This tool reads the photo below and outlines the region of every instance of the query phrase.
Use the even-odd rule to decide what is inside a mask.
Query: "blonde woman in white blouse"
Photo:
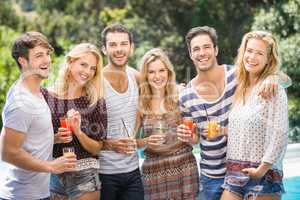
[[[246,34],[243,38],[236,61],[238,86],[235,95],[233,107],[229,117],[227,160],[227,172],[224,184],[224,191],[221,200],[238,200],[245,199],[268,200],[276,200],[281,198],[281,195],[284,191],[282,180],[283,175],[282,170],[282,160],[286,149],[288,137],[288,118],[287,97],[284,89],[279,87],[277,94],[269,100],[264,100],[258,97],[257,92],[262,81],[268,76],[274,74],[278,71],[279,63],[278,46],[274,37],[269,33],[261,31],[254,31]]]

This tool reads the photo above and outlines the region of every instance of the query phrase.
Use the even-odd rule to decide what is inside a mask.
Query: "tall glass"
[[[72,131],[70,126],[69,119],[66,117],[61,117],[60,120],[60,128],[64,128],[68,130],[69,132],[70,130],[70,133],[62,135],[64,137],[71,137],[71,133]],[[71,139],[72,141],[72,138]]]
[[[157,143],[160,145],[164,144],[166,141],[166,135],[168,130],[168,126],[166,122],[163,120],[158,120],[154,123],[153,128],[154,130],[154,134],[159,135],[161,136],[160,140]]]
[[[73,147],[64,147],[63,150],[63,156],[70,156],[75,155],[75,148]]]
[[[193,118],[191,117],[183,117],[182,122],[184,125],[188,127],[191,132],[192,135],[193,133]]]
[[[218,125],[219,124],[215,121],[209,121],[208,124],[208,136],[207,134],[208,139],[212,139],[216,137],[218,134],[218,129],[217,131]]]

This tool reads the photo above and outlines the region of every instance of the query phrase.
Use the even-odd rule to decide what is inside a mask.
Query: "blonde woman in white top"
[[[235,95],[233,107],[229,117],[229,121],[227,155],[227,173],[225,179],[224,190],[221,200],[237,200],[246,199],[267,200],[280,199],[281,195],[284,191],[282,180],[282,159],[284,155],[287,144],[288,136],[288,118],[287,97],[284,89],[279,87],[278,91],[275,96],[268,100],[263,100],[257,96],[258,89],[262,81],[268,76],[274,74],[278,71],[279,63],[278,46],[276,40],[270,33],[261,31],[254,31],[246,34],[243,38],[236,61],[238,86]]]

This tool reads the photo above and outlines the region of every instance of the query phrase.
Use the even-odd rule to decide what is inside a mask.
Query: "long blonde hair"
[[[258,39],[263,41],[268,45],[267,50],[267,59],[268,59],[267,63],[265,67],[259,75],[257,82],[259,82],[263,80],[270,75],[275,74],[278,70],[280,63],[279,55],[278,50],[278,45],[276,40],[270,33],[263,31],[253,31],[244,35],[242,42],[238,51],[238,54],[236,60],[235,65],[237,69],[236,73],[237,81],[238,85],[235,94],[235,101],[239,101],[243,99],[244,99],[245,92],[247,87],[249,87],[249,73],[245,68],[243,60],[247,45],[248,41],[251,39]]]
[[[153,97],[153,92],[147,78],[148,71],[150,63],[155,61],[159,59],[165,66],[168,72],[168,79],[165,91],[165,97],[164,106],[167,111],[178,111],[178,92],[176,84],[176,77],[173,66],[168,57],[161,48],[154,48],[145,53],[145,54],[142,58],[139,67],[141,73],[140,92],[139,105],[141,113],[144,114],[151,113],[151,101]]]
[[[80,43],[72,48],[66,55],[63,66],[60,70],[58,78],[54,85],[54,89],[58,96],[62,97],[66,96],[69,88],[71,73],[71,63],[78,59],[87,53],[92,53],[96,58],[97,62],[96,67],[96,71],[94,77],[85,84],[83,88],[86,94],[90,101],[90,106],[95,105],[98,100],[104,96],[103,79],[103,61],[100,52],[96,46],[92,44],[88,43]]]

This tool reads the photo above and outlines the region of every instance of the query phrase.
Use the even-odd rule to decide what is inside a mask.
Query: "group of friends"
[[[2,114],[3,126],[0,139],[2,160],[8,163],[6,174],[1,174],[4,180],[0,185],[0,200],[61,200],[65,199],[88,200],[195,200],[233,200],[252,199],[263,200],[280,199],[284,191],[282,180],[282,161],[288,141],[288,114],[286,90],[282,87],[290,83],[289,77],[279,70],[280,64],[277,41],[270,33],[263,31],[252,31],[244,35],[234,65],[220,65],[217,61],[218,49],[217,34],[214,28],[206,26],[192,28],[186,35],[186,43],[189,55],[198,74],[184,86],[177,84],[174,68],[168,57],[167,53],[160,48],[153,48],[146,52],[139,62],[138,70],[128,66],[128,61],[134,50],[133,34],[122,24],[115,23],[105,27],[101,34],[101,50],[91,43],[81,43],[74,46],[67,54],[54,84],[46,88],[41,86],[41,82],[48,77],[53,49],[44,35],[38,32],[27,32],[16,39],[12,47],[12,55],[21,71],[20,78],[10,87]],[[200,145],[200,172],[193,151],[193,145]],[[208,124],[213,121],[217,123],[215,137],[209,137]],[[139,164],[138,149],[144,149],[145,158],[141,166]],[[193,125],[189,127],[181,121],[186,118],[192,119]],[[61,122],[62,118],[67,118],[68,127],[62,127]],[[74,150],[74,154],[63,154],[68,147]],[[103,54],[107,59],[107,65],[103,67]]]

